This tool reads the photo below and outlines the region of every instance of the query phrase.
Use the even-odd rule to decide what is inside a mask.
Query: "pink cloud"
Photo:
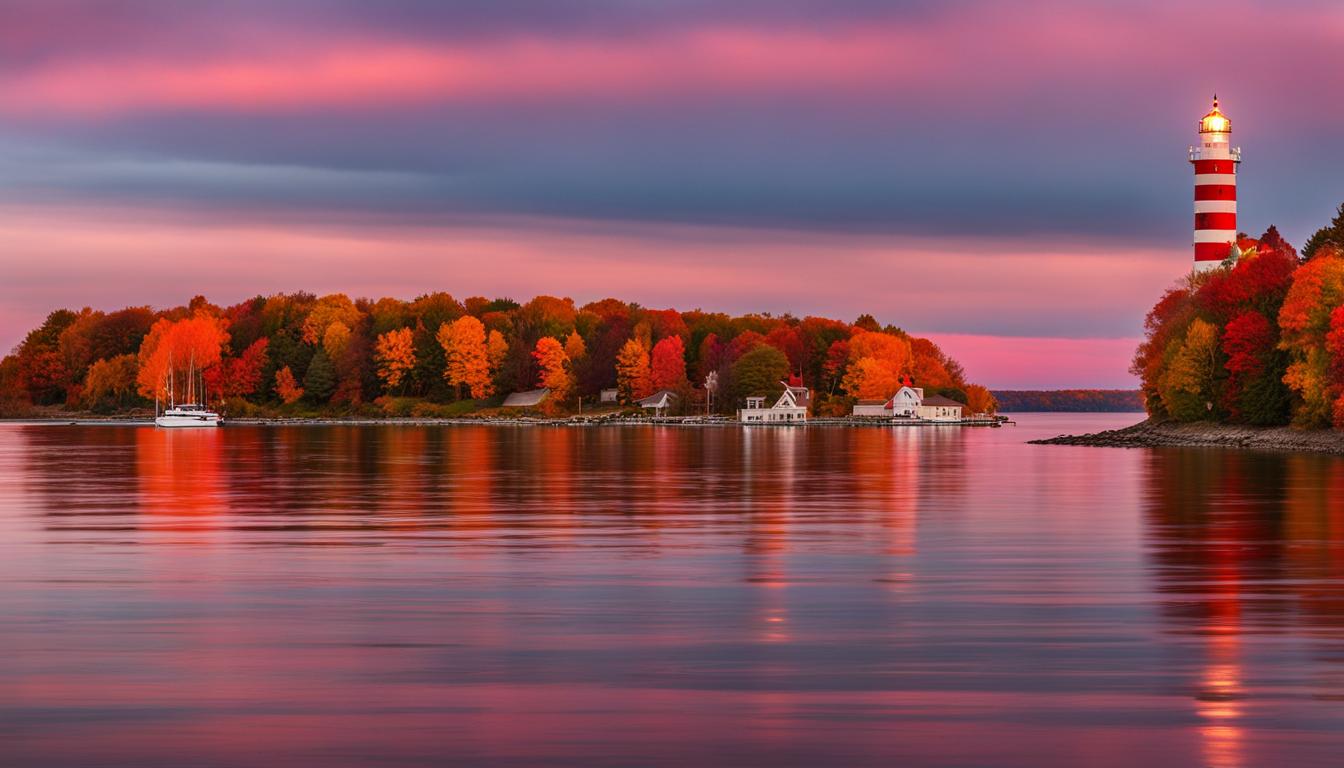
[[[203,45],[196,53],[177,47],[156,52],[81,54],[75,50],[40,65],[0,74],[1,110],[10,114],[110,114],[148,109],[261,110],[459,100],[630,98],[804,91],[867,100],[919,99],[974,112],[992,103],[1022,108],[1044,82],[1057,92],[1063,80],[1098,88],[1118,77],[1163,79],[1190,67],[1189,13],[1179,8],[1062,8],[1023,13],[1017,7],[954,10],[916,21],[844,26],[704,26],[618,38],[532,37],[438,43],[374,37],[329,38],[293,30],[230,35],[228,44]],[[1215,16],[1199,16],[1202,39],[1243,40],[1252,23],[1261,43],[1323,49],[1344,42],[1344,32],[1307,8],[1278,8],[1270,16],[1253,7],[1232,6]],[[1272,59],[1249,64],[1231,56],[1222,77],[1250,80],[1272,78],[1280,65]],[[1319,76],[1338,83],[1339,73],[1322,71]]]

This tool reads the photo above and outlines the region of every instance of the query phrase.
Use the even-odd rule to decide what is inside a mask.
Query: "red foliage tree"
[[[655,392],[664,389],[668,389],[681,392],[689,388],[686,372],[684,346],[680,336],[672,335],[664,338],[655,344],[651,357],[650,386]]]

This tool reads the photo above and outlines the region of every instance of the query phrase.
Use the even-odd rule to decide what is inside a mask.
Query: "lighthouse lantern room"
[[[1189,159],[1194,168],[1194,270],[1198,272],[1217,267],[1231,255],[1236,243],[1236,171],[1241,159],[1241,150],[1230,146],[1231,121],[1220,111],[1218,100],[1215,94],[1212,108],[1199,122],[1199,144],[1189,147]]]

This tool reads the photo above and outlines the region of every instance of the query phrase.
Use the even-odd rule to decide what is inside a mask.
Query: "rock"
[[[1289,427],[1259,427],[1202,422],[1184,423],[1149,420],[1129,427],[1084,435],[1064,435],[1029,442],[1037,444],[1135,448],[1180,447],[1219,447],[1257,450],[1311,452],[1344,454],[1344,433],[1331,430],[1302,430]]]

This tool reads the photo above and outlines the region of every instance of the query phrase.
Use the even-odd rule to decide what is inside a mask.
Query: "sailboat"
[[[170,353],[166,375],[166,388],[168,396],[168,407],[160,413],[157,394],[155,406],[155,424],[160,427],[171,428],[218,427],[223,423],[219,413],[210,410],[205,404],[205,388],[202,376],[200,388],[200,402],[196,402],[196,380],[198,373],[194,368],[194,354],[190,360],[187,381],[187,402],[180,405],[175,402],[174,385],[175,376]]]

